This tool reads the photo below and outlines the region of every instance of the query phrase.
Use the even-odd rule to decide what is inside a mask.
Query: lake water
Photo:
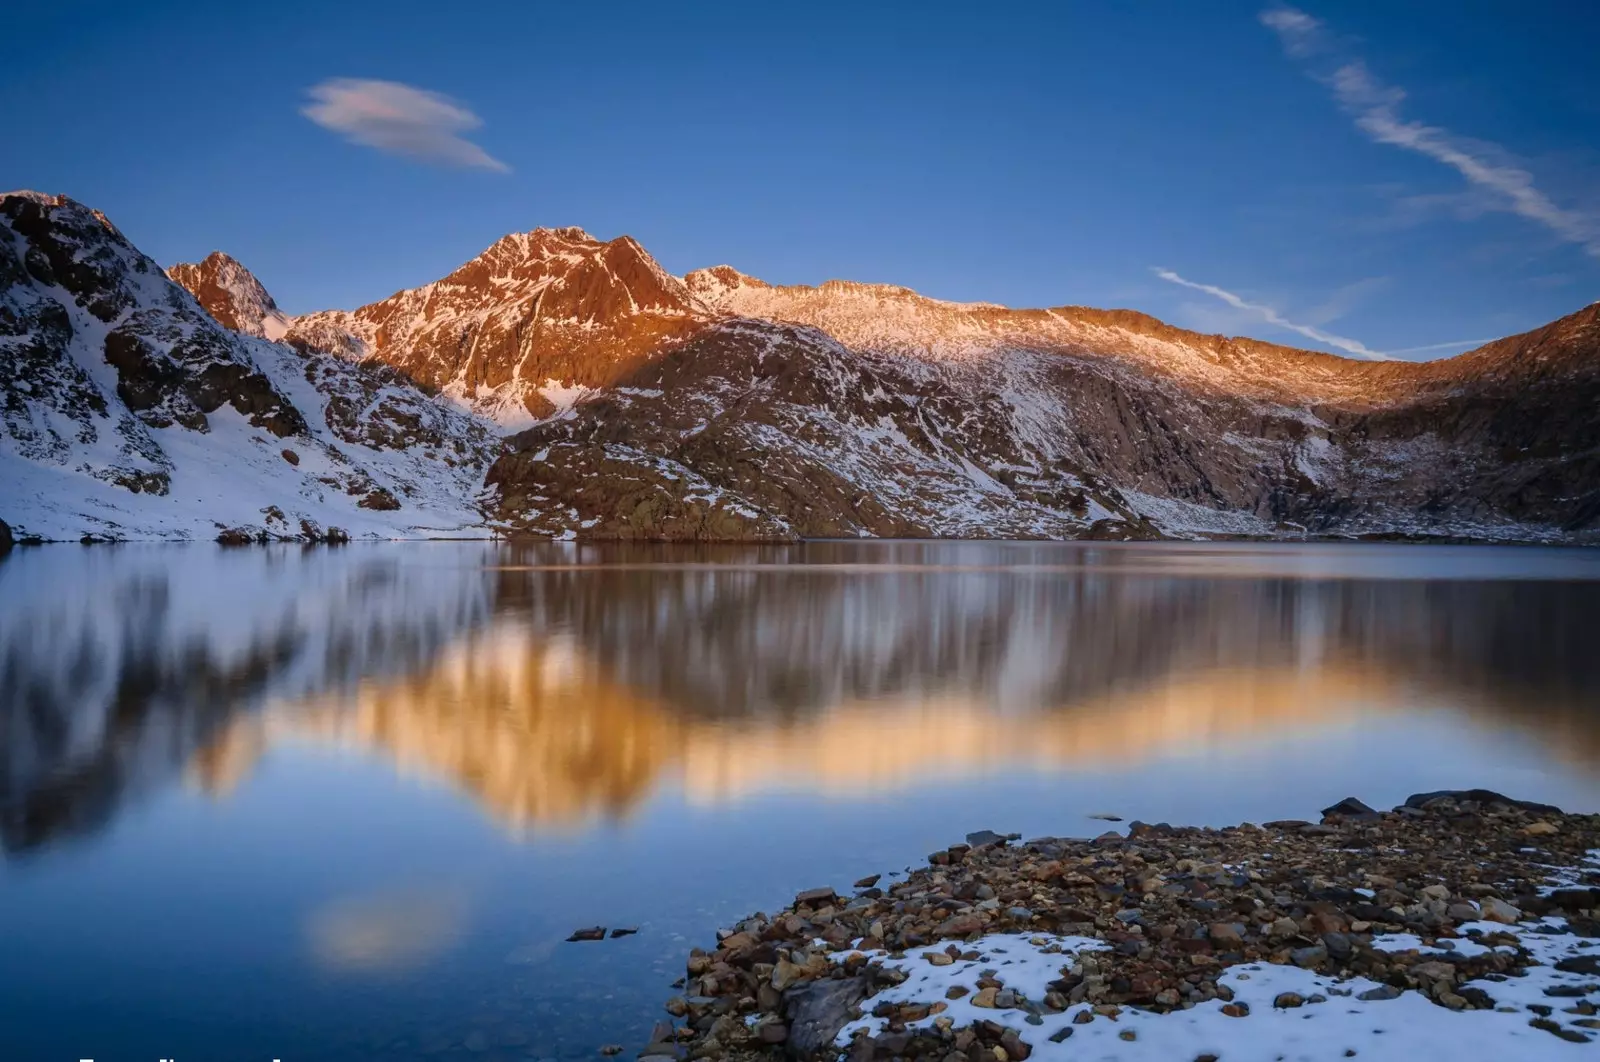
[[[1092,813],[1205,825],[1300,816],[1350,794],[1387,807],[1414,791],[1479,785],[1577,810],[1600,810],[1600,551],[1393,546],[1131,545],[870,542],[692,549],[455,543],[225,549],[208,546],[45,547],[11,553],[0,572],[0,1060],[594,1059],[602,1044],[643,1045],[689,949],[748,912],[782,906],[798,890],[912,865],[973,829],[1089,836],[1106,828]],[[638,926],[637,935],[595,943],[563,943],[574,927]]]

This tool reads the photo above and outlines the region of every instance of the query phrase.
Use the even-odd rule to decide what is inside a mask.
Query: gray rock
[[[990,830],[980,830],[966,835],[965,840],[970,847],[977,848],[997,844],[1005,844],[1007,840],[1007,835],[1002,835]]]
[[[830,1046],[840,1030],[850,1019],[850,1009],[866,997],[869,987],[866,977],[811,981],[790,988],[783,997],[784,1014],[789,1023],[787,1050],[795,1057],[807,1057]]]
[[[1546,814],[1562,814],[1562,810],[1552,805],[1514,799],[1493,791],[1482,789],[1446,790],[1414,794],[1408,797],[1402,806],[1419,810],[1434,800],[1449,799],[1459,803],[1470,801],[1482,805],[1499,804],[1527,811]]]
[[[1322,810],[1323,817],[1337,815],[1346,817],[1366,819],[1379,817],[1378,812],[1357,798],[1353,797],[1348,797]]]
[[[1319,965],[1328,958],[1329,950],[1325,947],[1320,945],[1295,949],[1290,953],[1291,959],[1295,965],[1304,968],[1311,968]]]
[[[1521,919],[1522,913],[1518,908],[1496,897],[1488,897],[1483,900],[1481,914],[1483,919],[1508,924],[1516,923]]]
[[[1349,956],[1352,951],[1352,945],[1350,939],[1344,933],[1330,932],[1322,936],[1323,945],[1331,956],[1342,959]]]
[[[1360,993],[1357,998],[1364,1001],[1374,1001],[1389,1000],[1397,998],[1402,994],[1402,990],[1390,985],[1382,985]]]

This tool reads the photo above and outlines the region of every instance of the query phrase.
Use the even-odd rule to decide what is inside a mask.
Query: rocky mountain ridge
[[[297,364],[314,394],[283,402],[314,432],[335,422],[393,454],[435,461],[455,430],[472,435],[447,484],[459,530],[603,539],[784,539],[841,536],[1076,538],[1376,536],[1509,541],[1596,541],[1600,528],[1600,305],[1456,358],[1426,363],[1364,362],[1250,340],[1193,334],[1132,311],[1065,306],[1033,310],[933,300],[901,287],[832,280],[816,287],[771,285],[724,265],[674,277],[629,236],[602,241],[575,227],[510,234],[444,278],[358,309],[285,317],[245,267],[220,252],[170,272],[229,333],[266,380]],[[436,419],[428,441],[374,428],[376,405],[333,394],[359,377],[362,388],[387,387],[391,409]],[[145,317],[170,318],[171,293],[141,289]],[[272,403],[259,388],[231,404],[264,418]],[[178,356],[172,377],[220,372]],[[133,385],[122,404],[152,402]],[[172,350],[192,349],[170,326]],[[493,457],[483,481],[467,483]]]
[[[341,540],[351,535],[484,534],[474,496],[496,444],[494,431],[478,420],[434,401],[392,370],[296,350],[224,327],[185,290],[138,250],[102,215],[64,197],[25,192],[0,195],[0,511],[19,539],[111,540],[153,538]],[[248,292],[255,279],[225,269],[207,291]]]

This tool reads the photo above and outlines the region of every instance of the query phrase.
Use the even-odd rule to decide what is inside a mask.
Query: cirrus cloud
[[[1594,213],[1562,207],[1536,185],[1532,173],[1513,162],[1500,146],[1456,135],[1445,129],[1401,116],[1401,108],[1407,96],[1404,90],[1380,81],[1361,58],[1347,54],[1321,21],[1293,7],[1283,6],[1261,11],[1259,20],[1276,33],[1286,54],[1307,64],[1307,73],[1330,90],[1337,104],[1371,141],[1414,152],[1455,170],[1467,182],[1491,195],[1502,208],[1543,226],[1561,240],[1580,246],[1589,255],[1600,258],[1600,219]]]
[[[354,143],[428,163],[506,173],[511,168],[462,135],[483,126],[482,120],[472,111],[444,95],[398,82],[334,77],[307,90],[312,101],[300,110],[305,117]]]

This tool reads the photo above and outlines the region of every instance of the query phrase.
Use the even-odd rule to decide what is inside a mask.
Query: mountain
[[[285,338],[296,347],[336,352],[359,360],[377,360],[398,368],[418,383],[513,427],[525,427],[566,407],[591,390],[610,385],[681,338],[704,316],[682,279],[668,274],[629,236],[602,243],[576,227],[511,234],[441,280],[355,310],[314,313],[295,319]]]
[[[0,512],[21,540],[158,538],[313,539],[354,535],[482,534],[482,516],[473,500],[497,443],[495,431],[472,416],[439,404],[394,370],[296,350],[224,327],[100,214],[64,197],[25,192],[0,195]],[[276,313],[270,299],[236,263],[214,256],[191,273],[244,306]],[[265,329],[270,317],[235,322]]]
[[[280,431],[329,445],[360,442],[357,483],[272,466],[273,480],[245,491],[257,510],[344,490],[403,508],[361,529],[376,534],[500,533],[599,539],[789,540],[798,537],[1380,537],[1561,542],[1600,541],[1600,304],[1456,358],[1427,363],[1371,362],[1174,328],[1138,312],[1067,306],[1031,310],[929,299],[903,287],[832,280],[815,287],[771,285],[726,265],[673,276],[629,236],[602,241],[575,227],[508,235],[444,278],[359,308],[286,317],[243,265],[220,253],[163,275],[96,214],[68,201],[26,193],[4,199],[14,258],[0,282],[10,304],[7,366],[42,357],[53,365],[42,390],[7,383],[7,451],[30,465],[26,498],[0,497],[0,513],[24,536],[176,534],[159,520],[101,519],[173,473],[156,453],[206,430],[216,410],[249,418],[259,443],[203,447],[221,495],[239,485],[221,470]],[[263,526],[237,505],[184,523],[185,535],[216,524]],[[100,434],[47,427],[62,409]],[[34,269],[64,239],[57,276]]]
[[[235,259],[219,251],[214,251],[199,263],[180,263],[167,270],[169,276],[192,294],[201,305],[221,324],[238,332],[275,341],[281,339],[288,330],[291,321],[279,309],[260,281]]]

